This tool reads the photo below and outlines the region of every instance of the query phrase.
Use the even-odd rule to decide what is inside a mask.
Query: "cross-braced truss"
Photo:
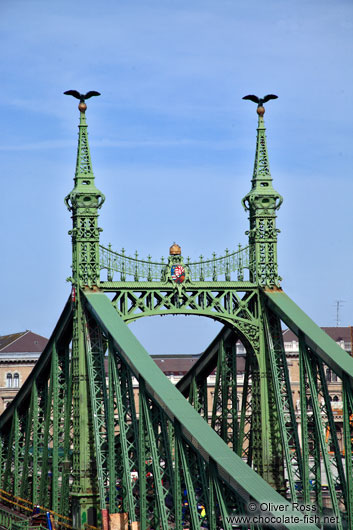
[[[93,436],[87,441],[89,462],[86,479],[91,481],[93,510],[87,524],[100,525],[100,514],[109,507],[110,513],[126,515],[130,522],[139,521],[141,529],[180,529],[188,524],[193,530],[207,524],[210,529],[231,528],[230,515],[245,514],[250,499],[260,503],[263,491],[273,503],[286,502],[242,461],[206,423],[162,373],[126,327],[105,295],[95,293],[84,296],[81,323],[83,329],[89,396],[89,411],[86,418]],[[54,334],[30,378],[0,420],[3,459],[1,469],[2,487],[9,493],[53,510],[61,523],[78,528],[81,522],[68,523],[61,516],[71,516],[75,496],[82,492],[76,490],[67,496],[68,485],[75,483],[77,460],[74,432],[74,369],[68,370],[70,358],[70,333],[74,326],[68,304]],[[225,419],[227,428],[215,426],[221,435],[228,434],[235,424]],[[224,397],[229,405],[235,396],[234,392]],[[134,390],[138,382],[138,395]],[[68,502],[61,502],[63,495]]]

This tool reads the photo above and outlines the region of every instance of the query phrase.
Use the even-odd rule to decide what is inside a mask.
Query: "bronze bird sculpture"
[[[269,94],[262,98],[258,98],[257,96],[253,95],[248,95],[242,98],[242,99],[246,100],[250,100],[258,104],[257,108],[257,112],[260,117],[264,115],[265,111],[263,104],[267,102],[272,99],[277,99],[278,97],[279,96],[273,94]]]
[[[80,94],[78,91],[74,90],[69,90],[63,93],[66,95],[71,95],[76,98],[80,100],[82,102],[86,100],[93,96],[97,96],[101,95],[99,92],[95,91],[90,91],[85,94]]]
[[[85,102],[85,100],[90,98],[93,96],[98,96],[102,95],[99,92],[95,91],[90,91],[85,94],[80,94],[78,91],[74,90],[69,90],[63,93],[66,95],[70,95],[80,100],[78,107],[81,113],[85,113],[87,106]]]
[[[272,99],[276,99],[279,97],[276,95],[271,94],[267,95],[263,98],[258,98],[257,96],[253,95],[248,95],[242,98],[242,99],[246,100],[250,100],[256,103],[258,103],[258,107],[263,106],[263,104]]]

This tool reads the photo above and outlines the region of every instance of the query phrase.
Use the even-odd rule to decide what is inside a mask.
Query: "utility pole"
[[[339,327],[341,322],[340,319],[340,310],[342,306],[345,302],[345,300],[336,300],[336,326]]]

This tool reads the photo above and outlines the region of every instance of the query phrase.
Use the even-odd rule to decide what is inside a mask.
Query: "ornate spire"
[[[76,165],[75,178],[75,186],[79,183],[80,179],[94,179],[88,140],[88,135],[85,111],[80,111],[79,136]]]
[[[79,104],[80,116],[76,167],[73,190],[66,196],[65,201],[66,206],[73,214],[73,230],[71,231],[73,248],[73,282],[81,287],[99,285],[99,233],[101,229],[97,227],[98,210],[102,205],[105,199],[104,195],[95,186],[88,140],[87,124],[85,114],[87,107],[84,100],[93,95],[100,95],[96,92],[90,92],[83,96],[75,91],[64,92],[81,100]]]
[[[259,113],[258,121],[256,149],[252,182],[252,188],[242,201],[243,206],[249,211],[252,207],[257,208],[268,207],[269,201],[260,200],[260,198],[272,198],[276,200],[277,204],[275,209],[279,208],[283,200],[283,199],[273,188],[267,149],[267,145],[263,115]],[[261,107],[256,110],[259,111]]]
[[[264,287],[272,287],[279,286],[279,280],[277,268],[277,233],[280,231],[276,229],[276,213],[283,201],[281,195],[273,189],[268,156],[264,121],[263,117],[265,110],[262,104],[268,96],[259,102],[257,110],[258,120],[256,150],[252,183],[252,187],[248,194],[243,198],[242,203],[246,211],[249,211],[250,229],[247,233],[249,237],[251,268],[251,280]],[[257,96],[247,96],[248,100]],[[273,95],[270,99],[274,99]]]

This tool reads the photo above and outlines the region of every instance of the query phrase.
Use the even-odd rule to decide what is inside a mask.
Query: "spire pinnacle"
[[[242,201],[243,206],[247,210],[253,208],[257,209],[273,207],[277,211],[284,199],[274,189],[272,185],[272,179],[267,148],[266,131],[263,116],[264,115],[258,112],[258,121],[256,147],[255,157],[252,181],[252,188]]]
[[[88,139],[87,126],[85,112],[87,108],[85,100],[100,93],[92,91],[84,95],[76,91],[69,90],[64,94],[71,95],[80,100],[79,106],[80,116],[76,167],[74,181],[74,189],[65,197],[65,203],[68,209],[73,215],[73,230],[71,231],[73,248],[73,280],[76,285],[89,286],[99,285],[99,233],[101,229],[97,226],[98,210],[103,205],[105,198],[102,192],[97,189],[95,185]]]
[[[70,90],[63,93],[66,95],[71,95],[80,100],[78,107],[80,114],[78,141],[76,167],[74,181],[75,186],[71,193],[65,198],[65,202],[69,210],[73,210],[73,201],[78,194],[90,195],[90,197],[86,196],[85,203],[90,206],[91,199],[95,196],[97,200],[97,208],[101,207],[105,199],[104,195],[95,187],[90,151],[89,147],[87,125],[85,113],[87,107],[85,100],[91,97],[100,95],[100,93],[95,91],[90,91],[83,95],[74,90]],[[69,204],[70,199],[71,205]]]
[[[258,120],[256,149],[251,189],[242,200],[243,208],[249,212],[250,230],[246,233],[249,235],[250,257],[252,270],[251,275],[253,281],[264,287],[272,287],[280,285],[277,270],[277,242],[276,213],[283,201],[282,196],[273,188],[268,155],[264,121],[263,117],[265,110],[262,104],[268,100],[278,98],[273,95],[269,95],[261,99],[256,96],[247,96],[242,99],[249,99],[259,104],[257,108]]]

